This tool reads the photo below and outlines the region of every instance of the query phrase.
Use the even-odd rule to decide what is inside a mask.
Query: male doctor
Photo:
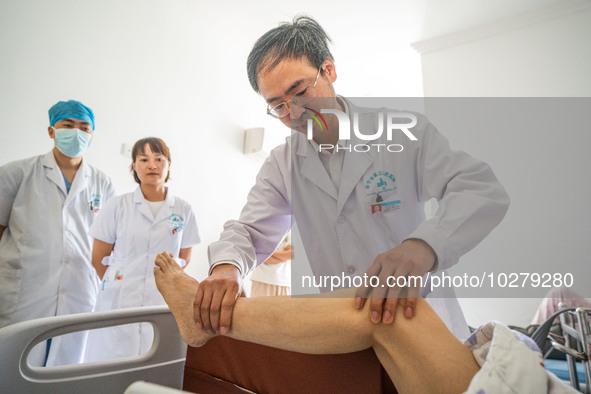
[[[115,195],[115,190],[109,177],[84,161],[82,156],[92,141],[95,125],[93,111],[78,101],[71,100],[66,102],[60,101],[49,109],[49,137],[54,140],[54,148],[47,154],[9,163],[0,168],[0,327],[35,318],[93,311],[98,283],[95,271],[91,265],[92,240],[87,233],[94,219],[106,200]],[[80,362],[85,342],[85,333],[81,332],[48,340],[47,346],[37,346],[32,354],[37,365],[53,365],[74,364]]]
[[[381,115],[378,110],[358,108],[342,97],[336,95],[333,86],[338,74],[328,47],[329,38],[320,25],[310,17],[300,16],[269,31],[255,43],[247,62],[248,75],[252,88],[262,95],[267,104],[267,112],[295,131],[284,145],[274,149],[262,167],[239,219],[227,222],[219,240],[209,246],[210,276],[200,284],[195,301],[195,318],[197,326],[224,334],[230,326],[233,306],[242,289],[242,277],[257,264],[266,260],[273,252],[291,225],[291,213],[297,224],[314,276],[376,276],[381,285],[359,289],[352,304],[359,308],[370,298],[370,319],[375,323],[392,324],[399,297],[404,299],[404,316],[412,318],[418,296],[424,296],[456,336],[465,339],[469,334],[466,322],[457,301],[450,292],[429,295],[425,288],[383,286],[389,277],[420,276],[447,268],[456,263],[460,256],[475,246],[502,220],[510,200],[488,165],[460,152],[452,151],[444,137],[422,115],[406,113],[409,131],[394,133],[390,141],[383,138],[379,141],[396,147],[392,152],[350,148],[364,142],[347,130],[339,130],[339,114],[353,120],[356,113],[363,130],[375,130]],[[433,219],[425,221],[423,203],[435,197],[440,205]],[[323,114],[324,125],[311,119],[320,108],[331,109],[335,115]],[[322,98],[320,105],[312,98]]]

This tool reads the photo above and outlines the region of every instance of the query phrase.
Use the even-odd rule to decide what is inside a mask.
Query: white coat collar
[[[81,164],[76,174],[71,186],[70,192],[68,194],[67,192],[62,172],[56,160],[52,150],[43,156],[41,160],[42,164],[46,170],[46,176],[60,188],[65,195],[67,195],[65,205],[71,200],[81,191],[87,187],[91,173],[91,168],[82,157]]]
[[[175,207],[175,200],[168,186],[166,188],[167,191],[165,200],[165,204],[158,214],[158,216],[154,219],[143,194],[139,185],[133,193],[132,201],[138,207],[140,212],[147,218],[151,221],[159,221],[169,216],[169,212]]]
[[[301,166],[303,175],[305,176],[330,195],[337,200],[337,211],[340,212],[348,198],[364,174],[374,161],[374,155],[369,152],[351,152],[345,151],[340,188],[338,194],[326,171],[318,171],[322,166],[317,151],[304,134],[300,132],[292,133],[291,138],[295,148],[296,155],[301,157],[304,160]],[[340,145],[345,146],[368,143],[352,135],[351,141],[345,141],[339,140]],[[348,114],[357,107],[339,95],[338,98],[345,108]]]
[[[337,205],[337,211],[340,213],[350,195],[361,180],[366,171],[372,166],[375,159],[375,153],[367,152],[354,152],[350,153],[346,151],[344,161],[338,200]],[[360,109],[340,95],[339,97],[347,110],[347,113],[351,116],[351,111],[363,112],[367,112],[367,109]],[[353,132],[350,140],[347,142],[354,146],[358,144],[366,144],[367,141],[360,140]]]
[[[139,184],[133,194],[133,202],[137,204],[139,203],[143,203],[147,202],[141,190],[141,186],[140,188]],[[171,207],[174,207],[174,198],[170,192],[170,187],[166,186],[167,191],[165,200],[167,205]]]
[[[293,151],[297,153],[290,156],[294,162],[292,167],[292,171],[297,171],[301,169],[301,173],[313,183],[336,200],[338,197],[338,192],[328,174],[325,170],[319,170],[324,168],[318,154],[314,149],[313,145],[309,142],[304,134],[299,132],[293,132],[290,138]]]

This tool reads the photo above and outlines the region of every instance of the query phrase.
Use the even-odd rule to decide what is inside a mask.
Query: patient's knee
[[[430,306],[423,298],[417,299],[415,312],[412,318],[408,318],[404,316],[404,300],[401,299],[396,309],[394,322],[387,324],[381,322],[376,324],[372,323],[372,336],[375,343],[390,344],[394,341],[403,338],[415,337],[420,334],[425,327],[431,325],[439,319],[436,314]]]

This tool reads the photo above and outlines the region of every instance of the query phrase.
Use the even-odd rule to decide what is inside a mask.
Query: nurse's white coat
[[[155,257],[165,250],[178,259],[180,249],[195,245],[200,242],[196,221],[190,205],[182,199],[175,197],[168,190],[165,202],[154,219],[139,186],[135,192],[116,197],[106,205],[90,230],[90,235],[104,242],[114,245],[113,254],[104,258],[102,263],[109,265],[99,289],[96,307],[96,311],[133,307],[166,304],[156,287],[153,273]],[[85,361],[98,361],[107,359],[137,355],[149,349],[152,343],[152,330],[148,324],[134,324],[93,331],[89,333]]]

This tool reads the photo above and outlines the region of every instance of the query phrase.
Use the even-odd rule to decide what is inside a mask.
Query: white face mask
[[[91,134],[85,132],[79,129],[73,129],[69,128],[59,129],[55,129],[55,145],[60,152],[67,156],[72,158],[79,157],[88,149],[92,138]]]

